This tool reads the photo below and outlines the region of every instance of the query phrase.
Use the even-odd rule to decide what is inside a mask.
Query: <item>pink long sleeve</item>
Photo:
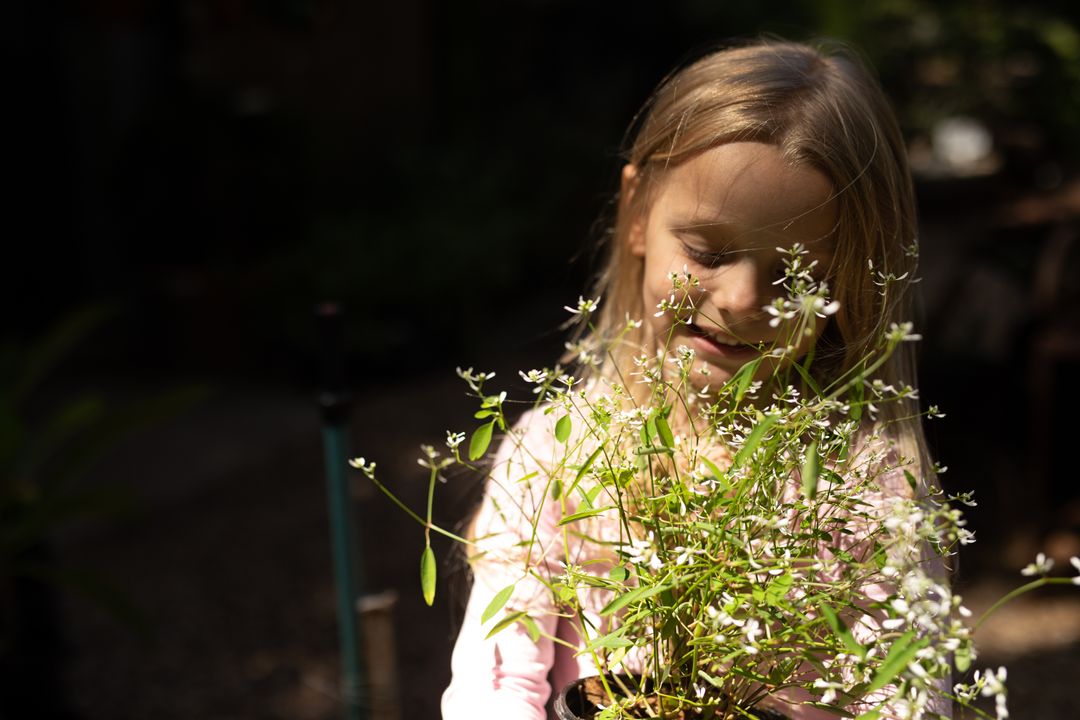
[[[498,449],[473,530],[481,555],[472,561],[474,581],[461,629],[452,656],[452,681],[442,697],[443,720],[490,718],[502,720],[543,720],[551,689],[548,679],[557,652],[551,637],[556,635],[559,623],[549,589],[537,578],[523,574],[527,563],[542,574],[555,571],[564,549],[556,526],[561,509],[551,501],[547,486],[549,474],[546,462],[554,450],[546,417],[535,411],[524,414],[514,430],[523,434],[521,438],[506,437]],[[506,610],[499,612],[483,626],[480,619],[484,610],[499,591],[513,583],[516,588],[505,609],[524,610],[535,620],[542,634],[539,642],[534,642],[519,622],[488,639],[484,637]],[[529,519],[540,518],[535,528]]]

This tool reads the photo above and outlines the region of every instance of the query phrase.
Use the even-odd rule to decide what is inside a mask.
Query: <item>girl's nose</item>
[[[747,253],[745,256],[720,268],[717,272],[712,283],[711,300],[718,310],[727,317],[728,321],[741,320],[761,314],[763,306],[767,304],[773,288],[771,284],[771,273],[760,260]]]

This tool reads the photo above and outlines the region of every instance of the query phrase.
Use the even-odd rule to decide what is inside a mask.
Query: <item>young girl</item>
[[[877,84],[850,54],[771,40],[729,48],[705,56],[665,78],[635,120],[636,130],[625,152],[618,208],[596,294],[604,299],[577,346],[588,360],[577,372],[588,380],[627,379],[639,372],[641,350],[685,345],[694,351],[694,392],[704,395],[772,347],[756,373],[759,380],[775,377],[786,365],[813,352],[812,376],[820,385],[845,374],[872,351],[888,326],[911,318],[913,299],[906,283],[915,270],[916,229],[912,187],[899,126]],[[486,717],[520,720],[543,718],[550,694],[572,680],[598,672],[586,655],[574,657],[581,641],[571,624],[556,615],[556,603],[541,581],[520,581],[520,566],[507,560],[527,544],[530,562],[543,573],[563,572],[558,562],[572,555],[580,562],[596,559],[597,549],[567,548],[558,527],[561,509],[534,479],[548,471],[557,451],[550,420],[540,409],[526,413],[499,449],[472,532],[485,558],[474,563],[474,584],[452,661],[453,679],[442,700],[446,720]],[[801,325],[774,300],[787,270],[785,249],[826,279],[829,295]],[[914,475],[933,482],[917,411],[896,402],[878,409],[893,449],[916,464]],[[510,606],[528,610],[540,625],[540,640],[533,641],[524,625],[515,625],[488,639],[480,616],[499,590],[518,580]],[[887,383],[914,379],[914,353],[904,342],[875,375]],[[683,272],[698,279],[678,302],[672,293],[672,279]],[[816,708],[793,704],[783,710],[792,717],[835,717]],[[589,358],[589,347],[607,347],[604,356]]]

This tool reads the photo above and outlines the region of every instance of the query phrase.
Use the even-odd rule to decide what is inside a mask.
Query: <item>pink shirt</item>
[[[564,510],[552,499],[548,479],[564,446],[556,446],[553,437],[554,417],[535,409],[524,414],[512,432],[521,434],[520,439],[505,438],[498,447],[472,533],[484,555],[473,563],[473,585],[458,638],[452,656],[452,679],[442,698],[443,720],[543,720],[553,687],[557,690],[579,678],[599,674],[588,655],[575,657],[575,652],[545,636],[554,636],[580,648],[580,639],[572,623],[557,616],[550,590],[534,577],[521,577],[527,555],[538,570],[552,576],[562,574],[561,560],[595,559],[595,545],[569,539],[572,547],[564,546],[562,530],[556,526]],[[543,634],[535,643],[519,622],[486,640],[485,635],[504,613],[504,608],[485,624],[481,624],[482,613],[499,591],[515,582],[516,588],[505,608],[528,610]],[[795,720],[833,720],[836,715],[804,705],[777,703],[777,708]],[[598,610],[611,598],[598,595],[581,599],[592,620],[599,622]],[[604,576],[610,569],[610,563],[588,565],[590,572]],[[883,598],[889,594],[886,588],[870,587],[866,594]],[[938,703],[933,710],[950,716],[947,703]],[[794,703],[809,697],[790,692],[785,697]],[[880,505],[886,498],[877,493],[867,501]],[[871,634],[873,629],[863,628],[861,635]],[[535,529],[529,518],[538,518]],[[518,482],[535,471],[528,481]]]

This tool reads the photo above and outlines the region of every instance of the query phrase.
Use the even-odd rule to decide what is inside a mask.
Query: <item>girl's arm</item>
[[[483,717],[502,720],[544,720],[550,689],[548,678],[555,656],[554,643],[558,622],[550,591],[541,579],[557,571],[557,560],[563,556],[560,533],[556,531],[560,510],[546,491],[549,477],[540,459],[551,457],[553,442],[548,419],[537,411],[526,413],[500,445],[473,528],[478,553],[471,558],[474,579],[461,630],[451,658],[452,680],[442,699],[443,720],[476,720]],[[508,612],[525,611],[535,624],[534,628],[517,622],[487,639],[487,634]],[[495,597],[509,586],[515,587],[505,606],[482,624],[482,615]],[[535,642],[529,632],[540,632]]]
[[[474,582],[459,636],[451,659],[452,679],[442,698],[443,720],[475,720],[486,718],[505,720],[544,720],[550,688],[547,678],[554,660],[554,644],[549,638],[555,634],[557,617],[550,614],[539,615],[535,620],[543,636],[535,643],[520,623],[504,629],[491,639],[485,639],[486,634],[503,614],[481,625],[481,614],[498,591],[490,588],[485,578],[477,576]]]

